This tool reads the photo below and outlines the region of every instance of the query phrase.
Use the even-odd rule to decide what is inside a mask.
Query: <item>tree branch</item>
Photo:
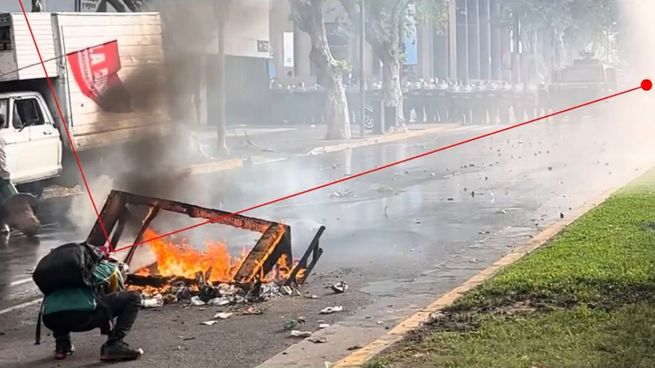
[[[380,54],[380,50],[384,50],[387,37],[387,33],[381,26],[381,22],[375,21],[374,19],[379,19],[380,15],[379,13],[373,16],[367,11],[365,28],[366,30],[367,42],[372,46],[376,53]],[[353,24],[359,24],[359,15],[361,10],[357,0],[340,0],[343,7]],[[370,1],[377,1],[375,0],[367,0]]]

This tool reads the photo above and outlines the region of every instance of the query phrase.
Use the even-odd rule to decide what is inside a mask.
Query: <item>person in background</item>
[[[19,193],[11,179],[10,171],[8,167],[5,146],[6,143],[2,134],[0,134],[0,233],[8,234],[12,228],[16,228],[28,236],[32,236],[37,234],[40,227],[40,223],[34,212],[32,207],[35,200],[34,196],[24,193]],[[8,128],[8,105],[7,100],[0,100],[0,130]]]

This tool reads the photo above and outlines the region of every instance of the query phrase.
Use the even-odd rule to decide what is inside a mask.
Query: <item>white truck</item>
[[[65,170],[78,170],[72,158],[64,122],[72,138],[72,144],[81,155],[107,148],[169,135],[173,127],[167,103],[161,23],[159,13],[28,13],[28,18],[59,105],[53,97],[25,18],[22,13],[0,13],[0,136],[5,142],[8,169],[13,182],[38,193],[42,181],[60,176]]]

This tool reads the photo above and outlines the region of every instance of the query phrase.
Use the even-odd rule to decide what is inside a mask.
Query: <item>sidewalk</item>
[[[353,126],[352,139],[348,140],[325,140],[326,127],[322,125],[282,126],[248,126],[228,127],[227,132],[227,143],[230,153],[228,157],[217,158],[216,143],[216,131],[211,127],[196,130],[192,133],[192,137],[202,154],[198,153],[198,158],[195,163],[171,170],[167,170],[167,174],[180,177],[207,174],[236,169],[249,165],[257,165],[286,160],[295,157],[320,154],[341,151],[349,149],[403,140],[430,135],[457,128],[460,124],[448,123],[437,124],[407,124],[407,132],[403,131],[381,135],[373,135],[369,132],[365,137],[359,137],[359,126]],[[42,199],[53,199],[82,194],[82,190],[79,186],[75,188],[51,187],[46,189]]]
[[[439,367],[530,367],[655,367],[655,277],[653,273],[655,258],[655,169],[618,192],[569,226],[549,243],[466,294],[449,307],[431,317],[430,322],[365,365],[369,368]]]
[[[326,129],[325,125],[280,126],[282,127],[254,126],[230,127],[227,132],[227,142],[232,158],[251,159],[284,159],[297,156],[318,154],[332,152],[375,144],[401,140],[431,134],[458,127],[458,124],[409,124],[406,132],[402,131],[383,135],[373,135],[369,132],[365,137],[359,137],[359,126],[352,126],[352,140],[325,140]],[[207,149],[206,153],[211,154],[215,144],[216,134],[210,127],[209,129],[199,130],[194,133],[195,138]]]
[[[399,141],[433,134],[457,128],[460,124],[444,123],[439,124],[411,124],[407,126],[407,131],[402,131],[380,135],[369,134],[364,137],[359,137],[359,131],[357,126],[353,127],[353,138],[346,140],[325,140],[326,127],[322,125],[284,126],[279,127],[263,126],[252,126],[230,127],[227,132],[227,143],[230,153],[229,157],[211,160],[218,155],[216,149],[216,132],[210,128],[194,131],[193,137],[208,160],[176,170],[177,175],[194,175],[205,174],[234,169],[247,165],[256,165],[285,160],[296,157],[334,152],[377,144]]]

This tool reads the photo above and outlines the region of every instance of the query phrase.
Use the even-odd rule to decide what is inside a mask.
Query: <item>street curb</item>
[[[520,246],[485,269],[475,275],[462,284],[443,295],[429,305],[414,314],[377,339],[362,348],[331,365],[330,368],[360,367],[367,362],[394,344],[400,341],[413,331],[429,320],[431,315],[451,305],[465,293],[473,289],[494,276],[501,270],[517,261],[547,243],[569,225],[593,208],[604,201],[617,191],[621,189],[653,168],[650,164],[647,169],[639,169],[637,175],[621,185],[612,188],[602,193],[591,201],[572,212],[572,216],[564,220],[557,221],[537,234],[528,242]]]
[[[189,166],[173,169],[171,172],[172,175],[179,176],[192,176],[213,173],[223,171],[231,170],[240,168],[244,166],[244,159],[227,159],[229,160],[212,161],[204,163],[191,165]]]
[[[440,126],[429,128],[421,129],[405,132],[399,132],[387,135],[368,137],[350,142],[324,146],[314,148],[304,155],[306,156],[310,156],[342,151],[344,150],[369,146],[373,145],[405,140],[445,131],[449,131],[460,127],[460,124],[447,123]]]
[[[452,131],[462,126],[459,124],[446,123],[441,126],[416,130],[405,133],[404,132],[380,136],[369,137],[350,142],[312,148],[308,153],[299,156],[297,157],[314,156],[327,153],[344,151],[350,149],[365,147],[380,144],[406,140],[445,131]],[[247,158],[236,158],[238,159],[217,160],[173,169],[168,173],[173,176],[183,176],[181,177],[209,174],[242,168],[246,166]],[[81,195],[85,191],[81,191],[49,196],[39,199],[40,203]],[[289,157],[274,158],[251,164],[254,166],[262,165],[289,160],[295,156],[287,156]]]

